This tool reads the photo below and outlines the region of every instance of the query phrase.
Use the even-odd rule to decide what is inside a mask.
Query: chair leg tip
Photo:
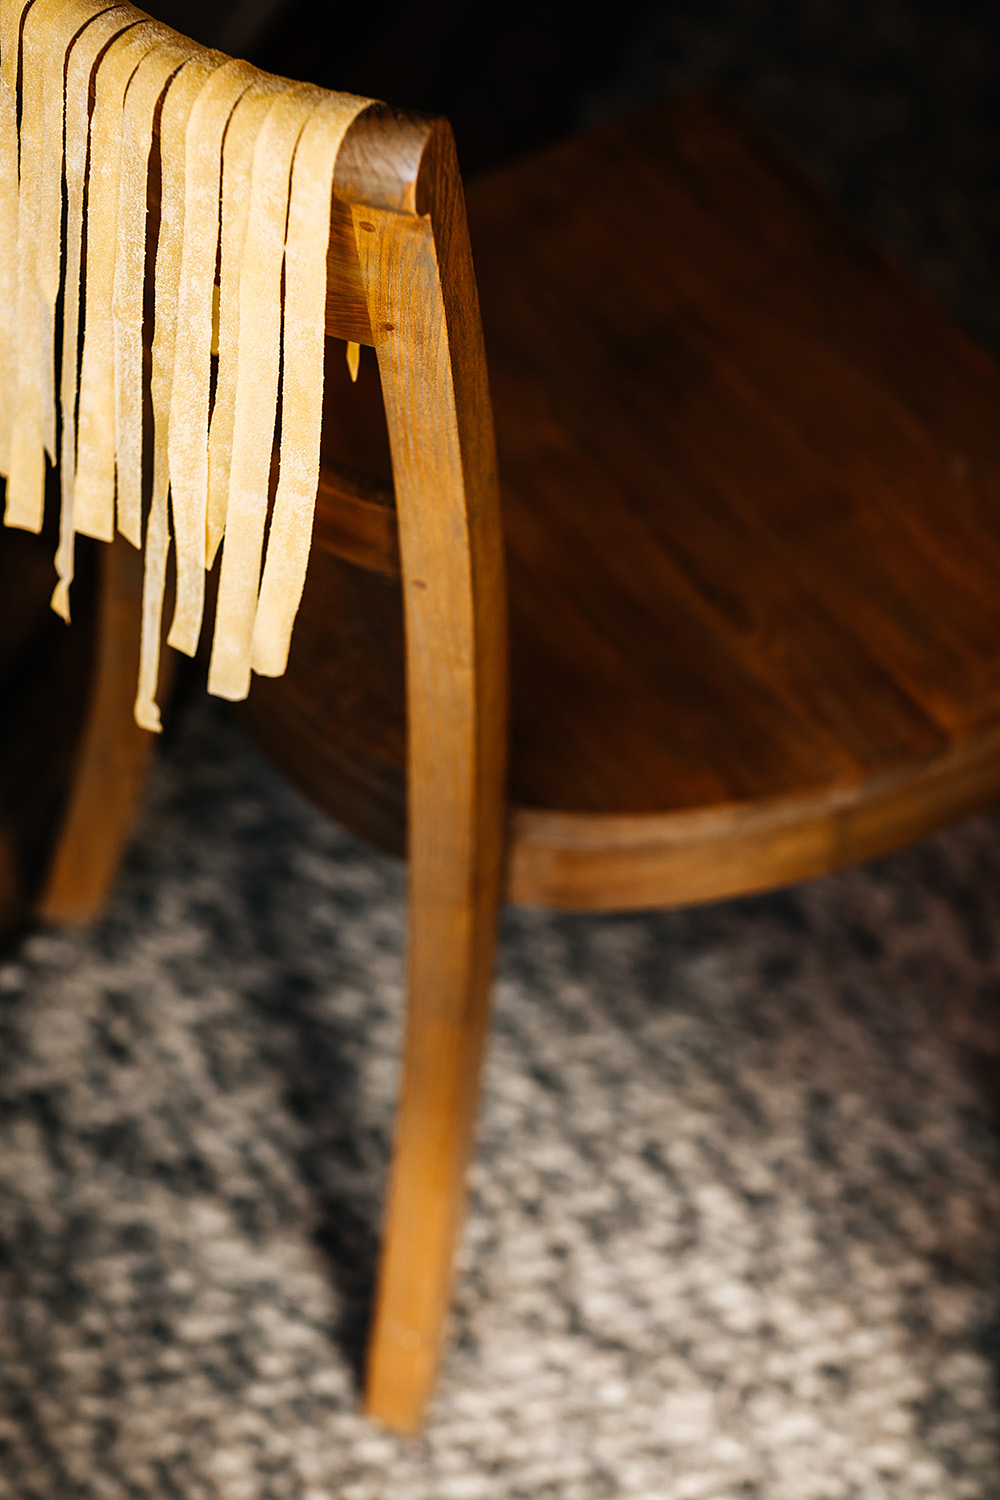
[[[425,1404],[423,1399],[408,1403],[397,1398],[387,1398],[382,1392],[366,1393],[363,1409],[366,1417],[401,1437],[416,1437],[424,1426]]]
[[[382,1347],[372,1351],[364,1396],[364,1410],[367,1417],[400,1436],[416,1436],[423,1427],[434,1379],[434,1361],[428,1360],[424,1347],[415,1348],[394,1342],[390,1348]]]

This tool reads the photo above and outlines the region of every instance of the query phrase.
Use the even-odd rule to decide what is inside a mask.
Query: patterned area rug
[[[269,769],[218,709],[199,705],[177,727],[159,760],[133,851],[106,919],[90,932],[36,931],[0,964],[0,1493],[4,1500],[875,1500],[984,1500],[1000,1496],[1000,1156],[995,1111],[1000,953],[1000,818],[974,822],[873,866],[777,894],[682,913],[594,917],[509,912],[503,932],[494,1035],[452,1341],[427,1433],[413,1442],[388,1437],[357,1415],[357,1387],[395,1091],[404,932],[403,871],[324,821]],[[984,341],[1000,344],[996,211],[997,81],[987,22],[950,18],[943,6],[695,4],[674,4],[643,30],[612,82],[586,105],[593,116],[711,77],[731,83]]]
[[[976,822],[876,865],[772,896],[674,914],[592,917],[510,913],[504,928],[495,1033],[452,1345],[426,1436],[413,1443],[383,1435],[356,1414],[356,1385],[392,1113],[401,997],[404,873],[312,812],[215,709],[197,709],[160,760],[138,838],[107,920],[91,932],[38,931],[2,969],[0,1494],[35,1500],[147,1497],[240,1500],[476,1500],[487,1497],[678,1500],[982,1497],[1000,1493],[996,1380],[1000,1154],[991,1106],[1000,969],[1000,820]]]

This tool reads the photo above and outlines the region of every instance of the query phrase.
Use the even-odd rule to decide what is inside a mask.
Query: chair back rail
[[[385,403],[397,507],[406,643],[409,900],[408,1013],[404,1073],[369,1375],[369,1409],[396,1427],[414,1428],[431,1387],[438,1357],[476,1107],[504,849],[507,718],[507,621],[496,457],[478,301],[453,138],[447,123],[371,109],[352,126],[339,160],[334,192],[351,208],[360,270]]]

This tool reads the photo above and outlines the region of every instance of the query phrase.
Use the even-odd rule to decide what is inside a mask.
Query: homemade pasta
[[[229,489],[216,624],[209,673],[209,691],[236,701],[246,697],[249,688],[251,643],[260,577],[277,402],[281,321],[280,291],[284,248],[284,224],[293,156],[302,128],[321,98],[320,91],[300,83],[278,97],[266,115],[254,147],[248,215],[240,273],[238,354]]]
[[[74,492],[75,531],[105,542],[113,541],[115,521],[114,341],[112,308],[121,151],[121,124],[126,90],[143,57],[166,38],[166,29],[151,21],[137,24],[111,42],[98,65],[94,105],[90,122],[90,166],[88,176],[88,225],[84,329],[77,412],[77,468]]]
[[[20,131],[18,140],[19,172],[15,261],[15,297],[16,365],[9,391],[13,406],[8,448],[8,478],[6,522],[37,533],[41,528],[44,508],[45,459],[44,444],[54,447],[54,416],[47,432],[42,389],[42,352],[44,329],[36,270],[40,233],[44,140],[44,66],[38,32],[45,33],[51,10],[47,0],[38,0],[43,8],[38,27],[31,7],[23,24],[24,84],[21,91]]]
[[[295,155],[286,235],[281,438],[279,476],[268,540],[267,555],[253,627],[251,664],[262,675],[280,676],[286,668],[292,628],[304,586],[313,525],[313,514],[319,478],[324,355],[325,268],[329,210],[337,152],[349,122],[339,98],[328,96],[319,103],[304,127]]]
[[[256,137],[265,116],[277,96],[287,86],[280,80],[261,77],[239,102],[232,117],[224,140],[220,250],[220,283],[217,338],[218,361],[215,400],[209,431],[209,477],[206,531],[206,568],[212,567],[224,533],[228,499],[239,344],[239,300],[240,274],[249,205],[251,168]]]
[[[61,507],[53,608],[68,621],[76,534],[110,541],[116,530],[145,553],[137,722],[158,730],[157,686],[168,553],[176,549],[176,600],[168,643],[193,655],[201,635],[206,571],[223,550],[208,687],[230,699],[246,696],[252,669],[272,675],[283,672],[306,571],[319,473],[327,240],[336,155],[349,125],[369,101],[279,79],[191,43],[129,5],[107,0],[0,0],[0,472],[7,480],[5,523],[39,532],[44,519],[47,462],[59,460]],[[153,438],[144,452],[144,287],[153,286],[149,385]],[[149,234],[151,149],[158,116],[160,175],[158,229]],[[280,399],[281,424],[274,511],[268,531],[268,500]],[[62,339],[55,338],[60,290],[62,297]],[[357,349],[347,353],[356,374]]]
[[[165,41],[144,57],[129,83],[123,111],[118,213],[112,306],[114,346],[115,444],[118,530],[138,548],[141,544],[142,480],[143,330],[148,171],[154,113],[171,78],[196,51],[192,43]]]
[[[56,558],[57,582],[52,601],[53,608],[68,622],[70,615],[69,589],[74,575],[75,537],[73,494],[76,468],[76,402],[78,379],[78,350],[89,115],[90,80],[98,58],[114,37],[136,23],[138,13],[120,5],[95,17],[72,44],[65,70],[65,143],[64,174],[66,197],[66,240],[63,312],[63,340],[60,381],[60,486],[61,492],[60,535]]]
[[[17,387],[16,330],[17,314],[17,248],[19,161],[17,102],[21,19],[29,0],[0,0],[0,404],[0,472],[8,476],[10,468],[10,438]],[[5,520],[16,525],[8,493]]]
[[[168,435],[174,364],[177,305],[181,265],[184,201],[184,147],[188,119],[200,91],[225,59],[219,54],[205,52],[191,57],[167,92],[160,118],[161,174],[160,222],[155,264],[155,325],[152,346],[151,390],[154,422],[151,496],[145,548],[143,603],[139,679],[135,715],[140,726],[154,731],[160,728],[159,710],[155,700],[161,645],[162,607],[170,540],[168,513],[169,466]]]
[[[177,599],[168,645],[194,656],[201,631],[205,586],[205,543],[207,516],[209,404],[215,268],[218,238],[222,143],[234,107],[253,81],[254,71],[247,63],[231,62],[220,68],[200,91],[189,116],[185,138],[185,194],[173,381],[171,392],[168,449],[177,577]]]

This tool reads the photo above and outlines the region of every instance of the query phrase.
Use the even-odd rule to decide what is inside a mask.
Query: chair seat
[[[1000,797],[1000,374],[919,291],[866,245],[748,122],[719,99],[701,96],[594,131],[470,185],[468,202],[496,422],[508,548],[512,644],[512,899],[579,906],[629,906],[716,897],[810,875],[874,854]],[[364,741],[392,765],[402,761],[399,718]]]

